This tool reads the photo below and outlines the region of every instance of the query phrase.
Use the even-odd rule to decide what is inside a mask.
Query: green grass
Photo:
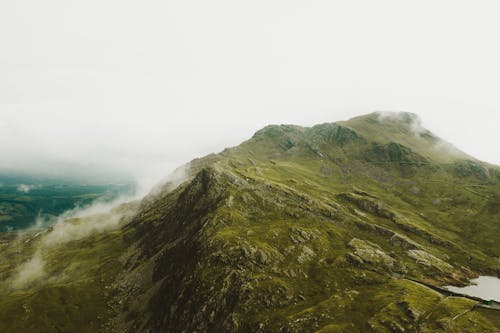
[[[189,179],[174,191],[166,184],[163,190],[146,198],[133,219],[119,227],[43,250],[46,276],[23,288],[9,289],[8,281],[19,267],[36,253],[37,239],[27,243],[29,234],[0,247],[0,266],[2,299],[0,303],[0,330],[29,330],[36,326],[46,331],[77,331],[180,332],[184,331],[237,332],[407,332],[493,332],[500,327],[492,312],[475,308],[472,300],[445,296],[410,279],[438,285],[463,283],[477,274],[499,274],[500,238],[498,201],[500,190],[498,167],[485,164],[451,149],[446,153],[437,146],[439,139],[424,130],[415,135],[412,115],[399,115],[388,120],[373,114],[338,124],[324,124],[309,128],[294,126],[268,126],[241,145],[195,161],[188,166]],[[11,317],[27,319],[22,321],[8,321]]]

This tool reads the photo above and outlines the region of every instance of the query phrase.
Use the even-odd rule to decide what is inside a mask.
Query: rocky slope
[[[94,225],[85,236],[54,242],[53,230],[19,236],[5,235],[1,247],[0,273],[2,277],[0,308],[0,331],[24,330],[36,327],[42,331],[171,332],[497,332],[499,328],[498,313],[475,307],[476,302],[461,297],[447,297],[418,282],[436,285],[465,283],[478,274],[500,275],[500,169],[467,156],[421,127],[416,116],[405,113],[392,114],[371,114],[344,122],[318,125],[310,128],[286,125],[265,127],[241,145],[191,162],[186,167],[187,178],[179,184],[166,182],[139,203],[131,203],[101,217],[102,221],[117,220],[108,228],[98,228],[102,223],[95,217],[69,222],[77,226]]]

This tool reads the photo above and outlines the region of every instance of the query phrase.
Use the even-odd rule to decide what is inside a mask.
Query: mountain
[[[500,168],[474,159],[422,127],[417,116],[409,113],[373,113],[346,121],[306,127],[287,125],[267,126],[241,145],[193,161],[182,167],[141,201],[124,204],[109,212],[70,220],[42,232],[8,233],[0,237],[0,331],[94,332],[498,332],[500,328],[499,311],[477,306],[477,300],[446,295],[432,286],[463,285],[478,275],[500,275]]]

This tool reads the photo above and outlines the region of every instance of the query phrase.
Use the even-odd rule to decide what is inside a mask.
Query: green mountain
[[[499,311],[478,306],[475,300],[443,294],[428,286],[462,285],[477,275],[500,275],[500,168],[477,160],[461,152],[422,127],[415,115],[407,113],[384,114],[374,113],[342,122],[317,125],[309,128],[289,125],[267,126],[241,145],[193,161],[178,170],[171,180],[159,185],[141,201],[124,204],[109,212],[71,220],[42,232],[8,233],[0,240],[0,332],[431,332],[499,332],[500,326]]]

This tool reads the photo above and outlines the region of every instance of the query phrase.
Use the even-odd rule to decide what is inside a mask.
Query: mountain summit
[[[1,248],[0,331],[29,330],[87,332],[495,332],[500,328],[497,311],[478,306],[477,300],[443,294],[437,286],[462,285],[478,275],[500,275],[500,168],[478,161],[455,148],[424,128],[416,115],[409,113],[373,113],[346,121],[313,126],[275,125],[265,127],[241,145],[195,160],[178,170],[175,180],[161,184],[140,202],[125,204],[106,214],[67,221],[67,226],[19,236],[4,235]],[[86,230],[85,235],[63,231]],[[185,177],[179,182],[181,170]]]

